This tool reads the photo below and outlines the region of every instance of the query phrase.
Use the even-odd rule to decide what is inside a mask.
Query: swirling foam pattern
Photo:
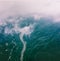
[[[38,19],[34,19],[34,17],[30,17],[32,16],[28,17],[19,17],[13,18],[15,17],[10,17],[6,19],[2,20],[0,20],[0,61],[60,61],[60,22],[54,22],[53,19],[49,18],[42,17]],[[21,40],[22,38],[21,39],[21,34],[23,34],[23,39],[26,43],[26,47],[25,45],[26,49],[25,50],[23,49],[24,51],[23,56],[23,60],[20,60],[20,58],[22,54],[21,54],[23,46],[23,44]]]

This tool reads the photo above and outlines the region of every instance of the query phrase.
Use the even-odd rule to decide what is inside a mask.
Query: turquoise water
[[[26,49],[26,51],[24,53],[23,61],[60,61],[60,23],[58,22],[53,22],[53,20],[51,19],[43,18],[36,20],[30,17],[29,18],[25,18],[23,21],[19,22],[18,26],[22,28],[26,26],[30,26],[28,25],[33,24],[35,23],[33,32],[30,34],[30,37],[26,35],[24,35],[23,39],[27,42]],[[17,33],[13,32],[13,35],[9,34],[5,34],[4,31],[4,30],[6,26],[12,28],[13,27],[11,23],[7,23],[9,24],[5,26],[0,26],[0,61],[20,61],[21,53],[23,46],[23,45],[20,39],[19,34],[20,33]],[[10,60],[9,58],[10,56]]]

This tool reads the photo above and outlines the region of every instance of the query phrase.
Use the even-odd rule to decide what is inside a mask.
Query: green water
[[[29,39],[29,37],[25,35],[24,38],[24,39],[27,43],[26,50],[24,54],[24,60],[22,61],[60,61],[60,23],[55,23],[49,20],[48,22],[47,20],[42,18],[42,20],[41,18],[38,22],[37,20],[35,27],[34,25],[34,30],[31,34]],[[4,30],[2,30],[2,32],[0,34],[0,61],[20,61],[21,52],[23,47],[23,46],[19,37],[19,34],[15,34],[15,33],[12,35],[8,34],[10,35],[4,34]],[[32,18],[31,20],[30,18],[30,21],[27,22],[29,19],[26,19],[26,20],[21,27],[24,27],[26,23],[27,23],[28,23],[27,27],[29,24],[29,23],[33,22],[32,23],[34,22]],[[11,56],[10,60],[9,58],[8,60],[9,56]],[[22,23],[20,24],[21,26],[22,24]]]

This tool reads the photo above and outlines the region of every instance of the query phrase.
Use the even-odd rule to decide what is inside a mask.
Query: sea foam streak
[[[20,60],[23,61],[24,51],[25,53],[26,47],[26,41],[23,40],[23,35],[25,34],[21,33],[20,37],[21,41],[23,44],[23,48],[21,52],[21,55]]]
[[[29,25],[28,27],[24,27],[21,32],[20,37],[21,41],[23,45],[23,50],[22,48],[20,60],[23,61],[24,51],[25,53],[26,47],[26,43],[28,42],[24,41],[23,36],[25,35],[23,34],[28,35],[31,33],[30,29],[31,27]]]

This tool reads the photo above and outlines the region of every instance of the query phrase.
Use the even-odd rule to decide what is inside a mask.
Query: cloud
[[[40,13],[41,14],[53,16],[53,17],[60,16],[60,0],[0,0],[0,18],[3,17],[9,16],[20,15],[25,15],[31,13]]]

